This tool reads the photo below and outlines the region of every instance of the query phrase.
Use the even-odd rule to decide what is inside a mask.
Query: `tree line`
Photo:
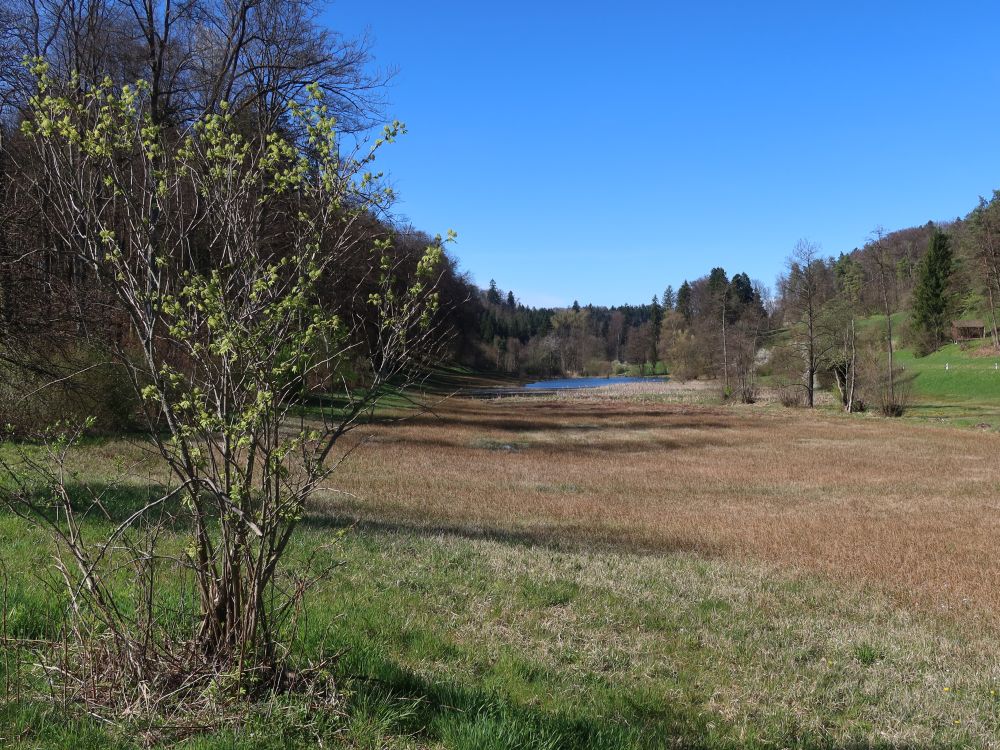
[[[288,102],[305,102],[312,84],[337,124],[338,146],[346,160],[382,112],[384,85],[392,73],[374,68],[367,39],[347,39],[318,25],[312,4],[285,0],[197,1],[168,6],[137,0],[89,0],[83,3],[4,0],[0,5],[0,315],[0,367],[4,368],[6,391],[0,394],[0,415],[6,423],[39,423],[45,410],[96,413],[105,424],[126,422],[133,406],[122,383],[97,364],[109,346],[122,346],[129,333],[119,305],[108,298],[66,238],[57,237],[43,213],[48,201],[41,166],[21,129],[35,88],[24,59],[44,59],[53,77],[73,77],[75,88],[84,91],[107,79],[118,85],[138,80],[147,81],[150,123],[176,133],[223,106],[245,134],[273,132],[296,138],[303,133],[289,116]],[[945,341],[951,317],[981,318],[996,342],[996,305],[1000,303],[1000,210],[994,195],[954,222],[876,233],[864,245],[828,258],[817,247],[796,247],[775,286],[720,268],[656,293],[648,304],[535,308],[520,303],[514,290],[479,289],[445,251],[435,289],[439,302],[435,315],[442,358],[476,367],[529,376],[669,371],[676,377],[718,377],[728,391],[751,400],[761,375],[785,382],[808,403],[814,402],[816,383],[857,383],[858,372],[844,364],[860,343],[862,368],[885,374],[867,378],[869,402],[895,399],[897,377],[890,345],[896,340],[925,352]],[[412,280],[424,250],[435,236],[393,220],[391,191],[375,171],[369,178],[386,192],[350,225],[352,257],[344,257],[319,285],[340,314],[353,320],[354,364],[344,376],[355,385],[368,378],[378,320],[366,301],[379,282],[374,255],[390,254],[398,278]],[[877,314],[887,318],[881,347],[871,342],[873,328],[857,322]],[[199,270],[219,263],[202,242],[192,243]],[[57,382],[40,401],[20,398],[46,382]],[[927,250],[937,230],[942,233],[933,256]],[[885,365],[869,364],[878,350]]]
[[[676,290],[669,285],[648,304],[612,306],[574,305],[564,308],[532,308],[520,303],[513,291],[502,291],[494,281],[466,301],[466,317],[479,323],[468,326],[466,352],[475,352],[478,364],[521,375],[666,373],[680,379],[718,378],[727,393],[749,402],[756,398],[761,376],[781,389],[786,401],[814,405],[818,388],[831,388],[838,394],[845,409],[853,411],[873,406],[890,415],[902,412],[908,396],[909,381],[893,356],[900,346],[924,356],[951,340],[953,319],[981,320],[983,333],[998,347],[997,306],[1000,302],[1000,196],[984,198],[963,218],[889,232],[877,227],[864,244],[833,256],[806,239],[791,249],[773,288],[741,272],[730,276],[720,266],[693,280],[684,280]]]

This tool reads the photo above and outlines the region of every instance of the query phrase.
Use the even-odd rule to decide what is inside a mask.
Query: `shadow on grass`
[[[180,493],[160,502],[169,492],[167,487],[156,484],[141,484],[129,483],[111,484],[99,482],[72,482],[66,484],[66,491],[70,499],[73,510],[80,522],[120,524],[143,509],[148,509],[142,516],[144,522],[161,521],[169,528],[182,528],[187,524],[187,515],[182,506],[182,497]],[[44,489],[37,489],[30,501],[35,504],[36,511],[54,517],[57,511],[50,506],[50,497]],[[31,515],[30,509],[21,506],[26,514]]]
[[[835,741],[809,732],[757,726],[749,736],[728,726],[724,720],[698,703],[673,701],[664,696],[625,690],[607,694],[609,702],[599,707],[584,702],[551,710],[513,699],[507,693],[445,680],[430,680],[372,651],[354,649],[337,668],[340,686],[346,699],[344,715],[320,715],[313,711],[289,713],[287,717],[248,705],[241,725],[228,731],[197,733],[173,747],[207,750],[265,750],[324,746],[362,748],[397,747],[395,740],[403,740],[399,747],[439,747],[453,750],[649,750],[686,747],[692,750],[729,750],[772,747],[842,749],[920,747],[915,745],[873,741]],[[0,703],[0,745],[6,749],[71,748],[78,750],[132,750],[143,745],[121,729],[108,729],[87,718],[74,718],[52,705],[34,701]]]
[[[520,418],[503,415],[492,416],[481,411],[469,416],[452,414],[444,415],[427,412],[406,420],[406,424],[425,424],[436,427],[450,427],[500,430],[514,432],[571,432],[607,430],[662,429],[719,430],[745,429],[746,425],[734,420],[704,417],[696,418],[674,414],[668,411],[642,413],[604,409],[593,412],[578,410],[548,415],[542,414]],[[578,420],[567,424],[566,419]]]
[[[912,404],[907,407],[907,412],[925,412],[952,411],[962,413],[967,413],[970,417],[980,414],[995,414],[1000,413],[1000,405],[996,404],[960,403],[946,403],[936,402],[934,403],[920,403]]]
[[[595,750],[678,747],[699,748],[720,747],[708,714],[691,705],[683,706],[624,690],[615,693],[606,714],[587,705],[548,710],[514,700],[503,691],[428,679],[371,651],[360,648],[349,651],[343,669],[351,696],[348,708],[350,736],[369,728],[388,735],[406,735],[457,750],[570,749]]]
[[[435,438],[419,435],[395,434],[382,439],[376,438],[372,443],[407,445],[426,450],[434,449],[447,451],[464,450],[486,451],[510,455],[591,456],[596,458],[654,452],[686,451],[731,445],[732,441],[720,437],[692,436],[686,439],[663,437],[625,438],[597,440],[529,441],[518,440],[516,434],[506,439],[479,437],[475,439],[460,439]]]
[[[734,750],[738,748],[792,747],[855,750],[863,748],[899,748],[898,744],[874,741],[836,741],[787,724],[756,726],[751,733],[731,728],[724,719],[707,708],[708,694],[701,700],[672,699],[666,694],[603,684],[600,699],[549,708],[537,705],[538,695],[517,701],[505,690],[427,678],[376,653],[359,648],[348,653],[342,668],[351,697],[348,706],[348,738],[364,738],[365,729],[392,736],[406,736],[452,750],[649,750],[683,747],[693,750]],[[522,664],[524,671],[538,673],[537,691],[546,691],[543,669]]]
[[[163,502],[157,502],[169,493],[168,487],[155,484],[130,484],[110,485],[98,483],[87,483],[80,485],[71,485],[68,489],[74,499],[74,504],[81,503],[81,509],[86,509],[95,499],[99,501],[109,520],[120,523],[142,509],[156,502],[149,510],[153,517],[171,518],[176,519],[182,509],[182,495],[179,493]],[[99,509],[95,507],[92,512],[99,513]]]
[[[349,529],[362,533],[429,538],[447,536],[476,541],[490,541],[530,548],[537,548],[560,552],[605,551],[663,555],[678,552],[710,555],[722,553],[706,544],[679,537],[669,538],[645,538],[634,536],[624,540],[611,529],[596,528],[592,525],[569,526],[565,525],[538,525],[531,528],[513,529],[484,524],[467,524],[399,519],[381,520],[360,517],[342,509],[330,510],[317,508],[315,502],[301,523],[304,529],[339,531]]]

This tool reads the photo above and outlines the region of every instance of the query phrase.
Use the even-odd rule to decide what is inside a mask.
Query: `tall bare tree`
[[[339,132],[360,132],[372,126],[384,106],[384,85],[392,73],[373,70],[368,37],[350,39],[322,27],[317,21],[318,5],[310,0],[0,0],[0,14],[13,20],[4,39],[9,53],[19,61],[25,56],[46,58],[55,74],[76,74],[91,85],[106,76],[119,83],[142,79],[149,83],[150,116],[156,124],[189,123],[227,103],[230,111],[256,121],[259,128],[274,129],[287,113],[288,102],[305,100],[307,86],[317,86],[330,113],[337,117]],[[30,93],[30,83],[23,75],[16,79],[22,105]]]
[[[619,310],[614,310],[610,316],[607,329],[606,344],[607,354],[612,361],[623,361],[627,329],[627,325],[625,315]]]
[[[767,334],[769,321],[765,308],[770,302],[770,291],[762,284],[757,281],[754,285],[754,298],[760,304],[750,304],[743,307],[731,328],[732,356],[739,397],[743,403],[754,403],[758,397],[757,382],[758,356],[761,345]]]
[[[832,342],[822,320],[823,307],[830,298],[833,291],[831,272],[819,253],[819,246],[807,240],[799,240],[787,262],[787,270],[785,275],[779,279],[779,286],[785,305],[786,322],[790,326],[794,343],[804,366],[803,383],[808,407],[814,407],[817,373],[832,347]]]
[[[998,331],[997,306],[997,299],[1000,295],[1000,192],[995,192],[993,197],[989,202],[984,198],[980,198],[978,207],[970,213],[968,222],[972,244],[972,253],[981,274],[981,286],[985,288],[990,315],[991,329],[991,336],[995,347],[1000,347],[1000,331]]]
[[[886,362],[884,386],[881,390],[882,412],[888,416],[900,416],[902,409],[896,389],[896,376],[894,358],[894,349],[892,316],[896,310],[893,303],[895,299],[894,268],[893,258],[885,230],[880,226],[873,231],[866,249],[866,256],[870,261],[882,304],[882,311],[885,317],[885,328]]]

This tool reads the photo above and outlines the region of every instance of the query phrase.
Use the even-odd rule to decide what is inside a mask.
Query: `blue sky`
[[[401,197],[398,212],[431,234],[454,228],[460,235],[454,254],[481,286],[492,278],[530,305],[642,302],[717,265],[772,283],[798,238],[810,238],[831,255],[860,245],[876,224],[892,229],[963,215],[1000,184],[1000,7],[992,3],[644,2],[415,2],[336,0],[323,15],[331,27],[349,35],[370,31],[378,64],[399,69],[389,92],[389,115],[405,121],[410,129],[382,161]]]

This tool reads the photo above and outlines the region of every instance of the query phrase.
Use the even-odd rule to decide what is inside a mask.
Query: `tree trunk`
[[[994,347],[1000,348],[1000,335],[997,330],[997,321],[994,296],[993,291],[993,284],[996,283],[1000,286],[1000,280],[998,280],[994,272],[992,280],[987,272],[987,287],[990,310],[991,321],[992,321],[991,335]]]
[[[729,378],[728,361],[727,338],[726,313],[726,300],[724,295],[722,305],[722,333],[723,355],[724,377],[725,388],[728,394],[730,385]]]
[[[8,255],[7,237],[4,224],[0,223],[0,344],[8,336],[14,307],[13,302],[13,286],[11,278],[12,269],[3,267],[10,259]],[[7,194],[6,146],[4,142],[2,129],[0,129],[0,199],[5,198]]]
[[[850,332],[850,346],[851,354],[848,369],[848,390],[846,408],[848,413],[853,413],[856,381],[856,343],[855,322],[852,317]]]
[[[847,406],[847,371],[846,356],[844,364],[838,364],[832,368],[841,403],[846,412]]]
[[[808,310],[808,345],[807,382],[806,386],[807,394],[807,404],[809,408],[814,408],[814,396],[816,365],[815,350],[815,338],[814,317],[812,309]]]
[[[1000,348],[1000,335],[997,330],[997,323],[994,294],[994,285],[1000,291],[1000,269],[997,264],[997,260],[992,231],[986,226],[986,250],[981,255],[986,274],[988,294],[992,324],[992,335],[994,346]]]
[[[888,378],[888,388],[889,400],[891,404],[895,404],[894,389],[894,384],[893,345],[891,316],[889,309],[888,301],[886,301],[887,330]]]

